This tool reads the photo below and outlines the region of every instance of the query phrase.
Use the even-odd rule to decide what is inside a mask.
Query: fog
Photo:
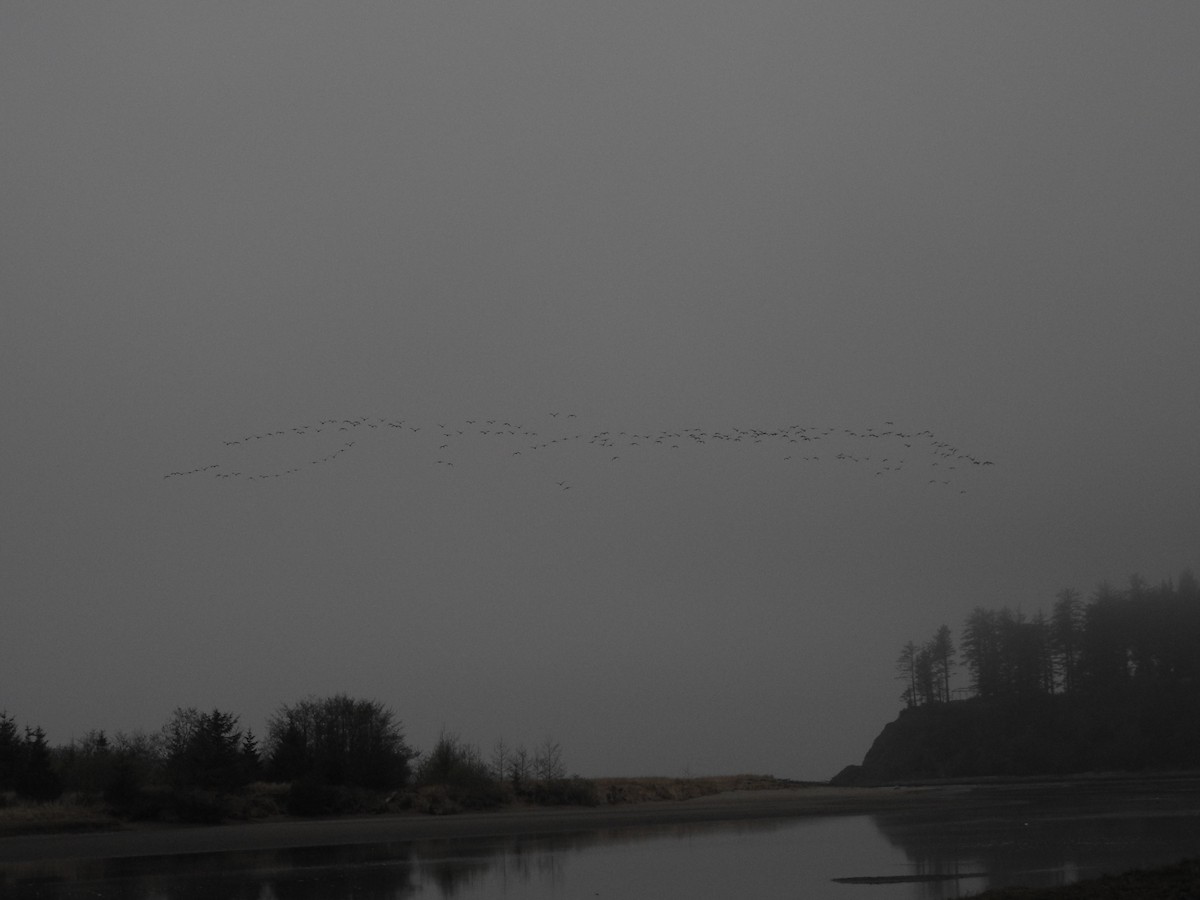
[[[902,644],[960,624],[976,605],[1047,609],[1060,588],[1174,577],[1197,560],[1200,186],[1197,175],[1200,9],[1188,4],[637,3],[6,4],[0,14],[1,297],[0,707],[61,743],[94,728],[156,730],[178,705],[231,710],[259,734],[279,704],[340,691],[388,703],[419,750],[445,729],[482,746],[559,741],[569,770],[592,776],[753,772],[823,779],[860,757],[901,704],[893,666]]]

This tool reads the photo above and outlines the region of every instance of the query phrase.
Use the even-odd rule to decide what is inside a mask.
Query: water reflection
[[[219,897],[235,900],[313,900],[334,897],[362,900],[396,900],[417,895],[411,845],[365,845],[247,852],[199,854],[100,860],[76,860],[23,864],[0,869],[0,886],[5,897],[34,898],[120,897],[135,900],[196,900]]]
[[[974,871],[987,872],[985,887],[1012,885],[1053,886],[1137,867],[1163,865],[1200,852],[1200,789],[1190,778],[1156,782],[1128,781],[1001,786],[965,793],[960,803],[937,812],[897,811],[871,816],[882,835],[909,858],[915,875],[933,876]],[[928,897],[955,896],[933,891]]]
[[[1179,781],[1168,784],[1046,785],[966,792],[954,806],[866,815],[614,828],[563,834],[432,840],[284,850],[0,865],[0,894],[20,900],[72,900],[84,897],[178,900],[216,897],[255,900],[446,898],[465,900],[488,897],[555,898],[604,896],[671,898],[755,896],[759,898],[830,897],[847,900],[942,900],[1005,884],[1054,885],[1108,871],[1172,862],[1200,851],[1200,782]]]
[[[533,896],[559,896],[565,884],[568,861],[602,848],[620,857],[623,848],[647,848],[648,843],[686,843],[714,835],[730,837],[768,833],[787,827],[786,819],[759,822],[705,823],[606,829],[564,834],[461,839],[446,839],[345,846],[90,860],[51,861],[0,866],[0,894],[18,899],[35,898],[119,897],[134,900],[188,900],[217,897],[239,900],[312,900],[330,898],[361,900],[395,900],[423,896]]]

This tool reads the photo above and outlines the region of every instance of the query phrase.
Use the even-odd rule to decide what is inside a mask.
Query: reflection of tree
[[[349,900],[400,900],[416,893],[411,843],[373,844],[318,848],[298,848],[279,852],[278,869],[267,874],[264,882],[270,885],[271,895],[279,900],[323,900],[332,896]]]
[[[270,853],[235,853],[231,854],[193,854],[161,857],[117,859],[101,861],[97,876],[108,884],[119,883],[119,896],[134,898],[168,898],[172,900],[198,900],[203,897],[221,896],[237,900],[258,900],[263,882],[259,873],[270,857]]]
[[[493,865],[494,875],[506,891],[517,884],[528,884],[536,881],[544,884],[561,885],[563,880],[564,856],[579,847],[571,835],[563,835],[560,840],[544,837],[514,836],[507,841],[503,850]]]
[[[474,839],[457,841],[447,840],[421,841],[414,845],[414,857],[417,863],[417,878],[420,885],[431,882],[438,886],[442,897],[449,898],[475,883],[487,878],[494,864],[494,858],[503,853],[503,839]]]
[[[209,900],[215,896],[232,900],[259,900],[266,895],[280,900],[320,900],[333,896],[358,900],[398,900],[415,894],[410,844],[377,844],[371,845],[109,859],[58,861],[26,865],[5,874],[0,882],[7,898],[56,896],[48,887],[59,886],[65,891],[83,882],[104,887],[129,900]]]
[[[171,856],[57,861],[0,867],[0,885],[6,898],[55,897],[54,888],[67,892],[84,881],[116,890],[117,895],[137,900],[205,900],[214,896],[236,900],[314,900],[335,897],[357,900],[398,900],[415,895],[421,887],[435,885],[446,899],[475,886],[496,883],[511,893],[530,883],[563,886],[568,857],[601,846],[625,846],[702,837],[712,834],[762,834],[790,826],[795,820],[780,819],[733,822],[680,823],[612,828],[547,835],[518,835],[224,853],[206,853]]]
[[[715,832],[738,834],[774,831],[791,823],[783,819],[728,822],[683,823],[601,829],[546,835],[514,835],[475,839],[449,839],[422,841],[414,845],[418,884],[430,881],[437,885],[443,897],[450,898],[475,884],[490,879],[498,882],[506,893],[523,884],[537,883],[562,886],[567,856],[601,846],[641,844],[651,840],[675,840],[700,836]]]
[[[909,857],[916,875],[963,875],[974,872],[987,872],[987,885],[971,883],[971,889],[1019,884],[1034,886],[1056,885],[1103,872],[1114,872],[1138,866],[1172,862],[1195,851],[1200,832],[1200,782],[1179,780],[1163,783],[1124,781],[1105,784],[1056,784],[997,786],[975,791],[947,805],[925,810],[895,810],[871,816],[883,836]]]

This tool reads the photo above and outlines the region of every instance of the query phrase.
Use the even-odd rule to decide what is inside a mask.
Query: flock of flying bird
[[[962,473],[995,464],[991,461],[961,450],[928,430],[906,431],[887,420],[881,428],[854,429],[795,424],[767,429],[733,427],[722,430],[708,430],[697,427],[644,431],[582,429],[575,412],[550,412],[544,419],[531,423],[492,418],[417,424],[405,419],[370,416],[325,420],[223,440],[231,454],[273,445],[302,443],[300,448],[289,446],[290,464],[214,463],[164,474],[164,480],[200,476],[239,481],[257,481],[298,475],[342,459],[366,437],[390,434],[419,442],[428,450],[430,464],[454,469],[466,441],[487,441],[515,459],[543,456],[572,444],[595,448],[604,464],[616,465],[653,450],[677,453],[700,447],[731,446],[755,447],[776,456],[780,463],[826,463],[860,465],[881,477],[925,465],[928,484],[950,486],[965,494],[960,486]],[[576,486],[569,480],[551,478],[547,483],[564,492]],[[319,452],[298,453],[303,445],[317,440],[325,446]]]

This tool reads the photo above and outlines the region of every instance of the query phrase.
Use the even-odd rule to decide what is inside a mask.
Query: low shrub
[[[336,789],[332,786],[313,778],[303,777],[293,782],[286,798],[286,809],[289,814],[300,816],[311,816],[332,815],[336,810]]]
[[[109,810],[116,816],[133,821],[152,821],[170,819],[173,813],[173,804],[170,791],[162,787],[144,787],[138,786],[121,795],[119,804],[109,804]]]
[[[577,776],[567,778],[533,782],[526,787],[525,795],[530,801],[542,805],[560,806],[564,805],[595,806],[601,803],[600,793],[594,781]]]
[[[235,818],[247,820],[266,818],[281,814],[286,808],[290,785],[264,782],[254,782],[246,787],[243,792],[237,799],[237,804],[230,814]]]
[[[388,798],[383,792],[341,785],[332,785],[311,777],[306,777],[294,781],[286,793],[285,808],[289,814],[299,816],[343,815],[385,812],[388,807]]]
[[[226,796],[216,791],[200,789],[180,789],[170,793],[170,808],[174,818],[186,823],[211,825],[220,824],[227,816],[227,807]]]
[[[417,791],[414,806],[418,811],[432,815],[448,815],[463,812],[463,806],[451,796],[450,790],[444,785],[432,785],[421,788]]]
[[[466,809],[476,810],[489,808],[505,804],[511,799],[510,789],[496,780],[473,746],[462,742],[456,736],[443,733],[432,751],[422,759],[415,776],[419,787],[417,807],[433,814],[448,814]]]
[[[82,832],[114,829],[118,827],[118,820],[89,805],[69,799],[59,801],[23,804],[16,801],[0,807],[0,837],[21,834]]]

